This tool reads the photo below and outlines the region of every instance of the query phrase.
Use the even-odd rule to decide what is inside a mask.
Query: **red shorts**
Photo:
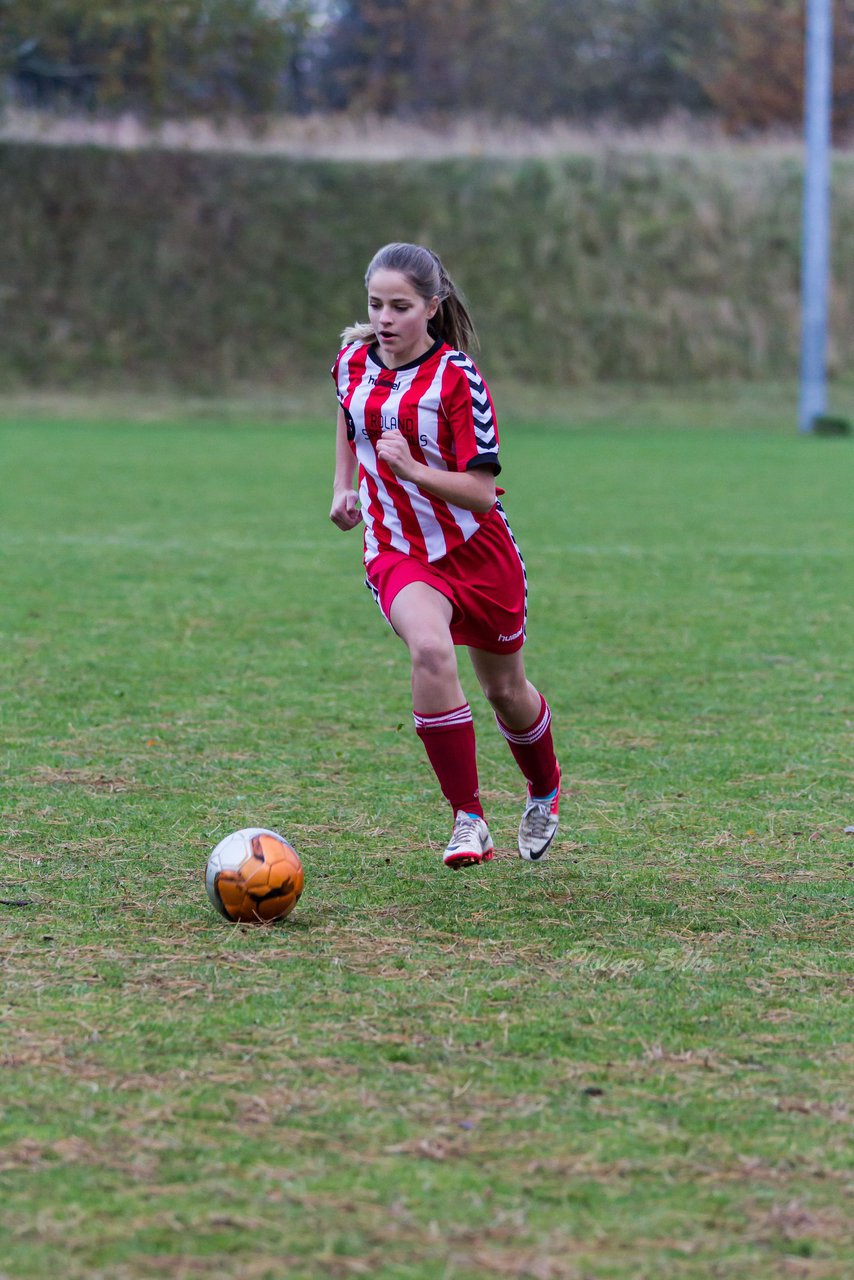
[[[525,643],[527,604],[527,586],[524,563],[502,510],[498,505],[491,516],[463,546],[441,559],[427,563],[393,550],[380,551],[367,565],[366,583],[388,621],[393,600],[402,588],[413,582],[424,582],[443,594],[453,606],[451,633],[454,643],[496,653],[513,653]]]

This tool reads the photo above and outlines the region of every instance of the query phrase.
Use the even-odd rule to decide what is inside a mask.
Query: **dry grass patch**
[[[124,1177],[140,1183],[150,1183],[157,1175],[161,1153],[167,1149],[167,1144],[153,1138],[145,1132],[145,1126],[131,1127],[117,1140],[114,1136],[98,1145],[77,1135],[70,1135],[48,1142],[25,1138],[0,1149],[0,1172],[24,1171],[33,1173],[61,1166],[74,1165],[91,1169],[103,1169],[119,1173]]]
[[[57,768],[46,766],[40,766],[31,777],[30,781],[36,784],[45,786],[62,785],[78,786],[90,792],[120,793],[139,788],[140,784],[134,779],[121,776],[111,776],[91,770],[76,768]]]
[[[532,125],[520,120],[498,122],[472,116],[427,125],[385,117],[326,114],[272,117],[259,126],[258,121],[196,119],[167,121],[154,125],[132,113],[101,120],[67,114],[63,116],[8,106],[0,123],[0,139],[65,146],[102,146],[130,151],[151,148],[324,159],[376,161],[407,160],[415,154],[425,159],[495,156],[503,159],[597,154],[606,151],[649,152],[668,154],[695,153],[698,145],[727,154],[762,151],[781,156],[799,154],[800,139],[781,131],[740,143],[713,121],[670,120],[661,124],[634,129],[607,124],[585,126],[558,121]]]
[[[755,1240],[768,1243],[777,1242],[814,1241],[818,1245],[849,1245],[854,1243],[854,1228],[851,1217],[846,1215],[840,1208],[811,1207],[798,1198],[784,1202],[777,1202],[770,1207],[750,1201],[744,1206],[749,1222],[748,1235]]]

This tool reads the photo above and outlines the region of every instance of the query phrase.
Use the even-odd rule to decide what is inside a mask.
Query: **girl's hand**
[[[363,519],[357,505],[357,493],[351,488],[334,491],[332,506],[330,513],[330,518],[335,525],[342,530],[347,531],[357,526]]]
[[[412,456],[408,443],[400,430],[394,429],[383,433],[377,442],[376,449],[377,457],[388,465],[390,469],[398,478],[411,481],[416,479],[416,469],[420,466]]]

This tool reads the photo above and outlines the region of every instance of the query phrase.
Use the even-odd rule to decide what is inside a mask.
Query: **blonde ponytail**
[[[346,346],[354,342],[358,342],[364,344],[369,344],[376,341],[376,334],[372,325],[366,322],[358,322],[345,328],[341,333],[340,338],[343,345]]]

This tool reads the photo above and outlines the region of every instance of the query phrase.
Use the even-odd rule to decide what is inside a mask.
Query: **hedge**
[[[346,164],[236,155],[46,147],[0,144],[4,242],[0,275],[0,385],[176,387],[209,391],[249,383],[273,386],[319,377],[332,361],[340,328],[364,315],[363,269],[375,248],[390,239],[422,240],[437,249],[469,299],[483,342],[482,365],[490,373],[560,385],[599,380],[683,381],[710,378],[761,378],[791,375],[797,369],[801,164],[770,152],[678,155],[610,153],[526,162],[487,159]],[[854,157],[836,160],[831,366],[851,365],[854,346]]]

